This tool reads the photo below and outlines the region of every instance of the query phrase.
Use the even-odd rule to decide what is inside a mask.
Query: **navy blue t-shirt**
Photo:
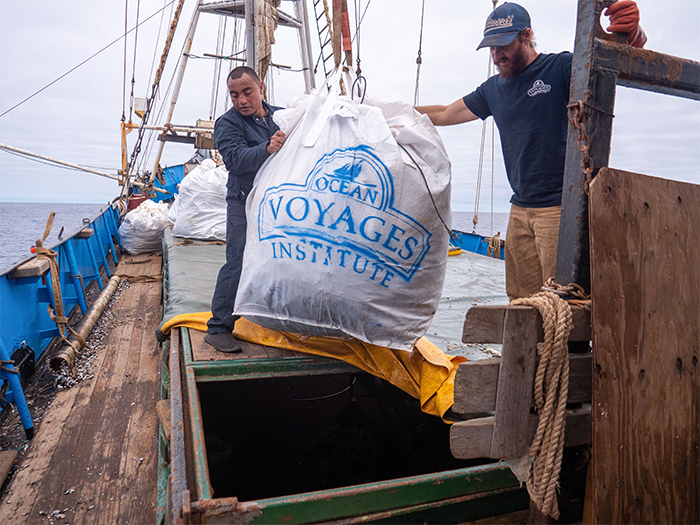
[[[498,75],[491,77],[473,92],[463,98],[465,105],[482,120],[493,115],[499,130],[508,179],[514,192],[511,203],[524,207],[544,207],[560,205],[561,201],[568,123],[567,106],[569,98],[572,58],[572,53],[565,52],[557,54],[540,54],[516,78],[506,79]]]

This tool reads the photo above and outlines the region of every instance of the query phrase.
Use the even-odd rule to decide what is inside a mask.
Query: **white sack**
[[[276,112],[273,119],[288,136],[285,146],[262,166],[247,201],[248,230],[242,273],[234,312],[268,328],[308,335],[357,338],[365,342],[397,349],[411,350],[415,341],[426,332],[439,303],[445,274],[450,220],[450,163],[440,137],[430,121],[404,102],[375,98],[360,103],[326,90],[325,85],[314,95],[297,98],[292,109]],[[434,205],[421,172],[397,141],[407,149],[423,171]]]
[[[228,177],[228,172],[224,166],[216,168],[216,163],[210,159],[206,159],[199,165],[185,176],[179,186],[179,191],[174,204],[169,215],[169,220],[174,223],[172,235],[179,237],[207,240],[213,239],[226,240],[226,184]]]
[[[162,233],[168,219],[168,203],[156,203],[151,200],[146,200],[135,209],[128,212],[119,228],[119,236],[123,250],[132,255],[162,250]]]

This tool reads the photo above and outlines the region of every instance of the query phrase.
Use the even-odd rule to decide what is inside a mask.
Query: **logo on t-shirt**
[[[548,93],[551,89],[551,85],[545,84],[542,80],[538,79],[534,83],[532,87],[527,92],[530,97],[533,97],[539,94]]]

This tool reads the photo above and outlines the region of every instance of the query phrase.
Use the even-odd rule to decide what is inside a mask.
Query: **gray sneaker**
[[[238,353],[242,352],[242,348],[238,340],[234,338],[232,334],[228,332],[214,333],[214,334],[207,332],[204,338],[205,342],[212,346],[218,351],[226,353]]]

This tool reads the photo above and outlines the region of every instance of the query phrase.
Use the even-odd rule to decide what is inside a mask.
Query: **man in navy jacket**
[[[241,351],[241,346],[232,333],[235,322],[239,317],[232,314],[241,273],[247,226],[245,207],[246,199],[252,188],[257,172],[268,157],[280,150],[287,137],[272,120],[273,113],[280,108],[269,105],[262,100],[264,85],[254,70],[242,65],[232,70],[227,79],[227,83],[233,106],[229,111],[217,119],[214,134],[215,144],[224,161],[229,174],[227,184],[227,198],[226,262],[220,269],[212,301],[212,317],[209,321],[205,341],[219,351],[232,353]]]

